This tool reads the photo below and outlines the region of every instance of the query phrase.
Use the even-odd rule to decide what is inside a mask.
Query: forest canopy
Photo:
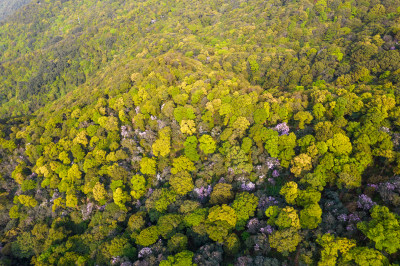
[[[30,3],[0,23],[0,265],[339,265],[396,265],[400,263],[400,44],[400,0],[350,1],[335,0],[197,1],[152,0],[58,1],[42,0]]]

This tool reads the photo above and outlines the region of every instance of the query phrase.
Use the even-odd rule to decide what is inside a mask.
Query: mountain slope
[[[398,1],[140,1],[45,1],[30,4],[0,25],[0,92],[2,96],[0,148],[0,263],[6,265],[296,265],[359,265],[399,263],[400,124],[398,25],[399,20]]]

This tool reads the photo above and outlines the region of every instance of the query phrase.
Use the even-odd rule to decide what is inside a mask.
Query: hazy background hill
[[[29,0],[0,0],[0,21],[4,20],[7,16],[13,13],[18,9],[24,5],[28,4],[31,1]]]

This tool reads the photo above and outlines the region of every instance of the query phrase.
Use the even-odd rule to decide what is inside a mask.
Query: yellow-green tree
[[[174,190],[179,195],[185,195],[189,192],[193,190],[194,186],[192,178],[190,174],[186,171],[181,171],[176,174],[172,175],[169,182],[170,184]]]
[[[180,129],[183,134],[186,134],[191,135],[195,133],[196,133],[196,126],[194,121],[192,120],[182,120],[180,124]]]
[[[155,156],[159,156],[166,157],[170,152],[170,138],[171,130],[169,127],[165,127],[159,131],[159,139],[158,139],[153,143],[152,148],[153,153]]]
[[[133,198],[136,199],[140,199],[146,192],[146,179],[141,175],[134,175],[131,180],[131,186],[132,188],[130,193]]]
[[[102,205],[105,203],[107,195],[107,192],[104,186],[105,185],[99,182],[96,182],[96,183],[93,188],[92,191],[94,199],[99,202],[100,205]]]
[[[144,156],[140,162],[140,171],[144,174],[151,175],[155,175],[156,173],[156,160],[152,158],[145,157]]]
[[[214,153],[214,152],[216,148],[216,143],[213,138],[209,135],[203,135],[199,140],[199,147],[201,151],[205,154],[209,154]]]

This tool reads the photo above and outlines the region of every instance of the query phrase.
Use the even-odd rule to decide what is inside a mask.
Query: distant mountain
[[[1,21],[7,17],[9,15],[13,13],[18,9],[24,5],[28,4],[31,1],[29,0],[0,0],[0,21]]]

